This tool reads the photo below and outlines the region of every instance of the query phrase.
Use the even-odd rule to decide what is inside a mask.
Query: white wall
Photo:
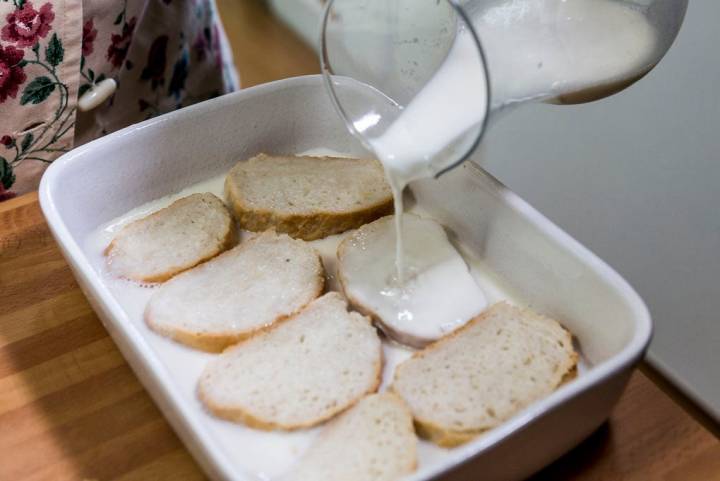
[[[720,2],[713,0],[692,0],[682,31],[668,55],[654,71],[630,89],[611,98],[588,105],[568,107],[540,105],[518,110],[499,122],[485,138],[485,167],[623,274],[640,293],[652,311],[656,329],[649,356],[650,362],[694,395],[704,398],[705,407],[720,421],[720,183]]]
[[[670,52],[655,70],[633,87],[607,100],[579,106],[534,105],[520,109],[498,123],[485,138],[485,167],[623,274],[647,301],[655,321],[655,336],[648,355],[652,364],[670,377],[720,421],[720,211],[720,5],[718,0],[692,0],[682,31]],[[315,21],[320,11],[314,0],[273,0],[274,4],[305,38],[316,40]]]

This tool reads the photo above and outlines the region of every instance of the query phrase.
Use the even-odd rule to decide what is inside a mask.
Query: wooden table
[[[81,293],[49,233],[34,193],[0,204],[0,410],[0,480],[197,480],[205,478],[132,373]],[[608,423],[573,451],[534,477],[533,480],[611,480],[720,481],[720,442],[645,376],[637,371]],[[282,26],[276,23],[257,0],[220,0],[220,6],[246,85],[318,70],[315,57]]]

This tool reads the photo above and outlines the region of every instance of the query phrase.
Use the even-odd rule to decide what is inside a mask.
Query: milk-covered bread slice
[[[572,343],[571,334],[557,322],[526,309],[522,309],[499,302],[458,330],[415,354],[397,367],[391,389],[405,400],[413,414],[419,434],[443,446],[454,446],[470,440],[477,435],[498,425],[533,402],[547,396],[560,385],[564,377],[574,369],[577,359]]]
[[[161,282],[206,260],[231,247],[234,241],[235,233],[232,217],[221,200],[209,193],[197,193],[177,200],[169,206],[124,226],[105,250],[110,271],[121,277],[144,282]]]
[[[401,286],[397,279],[395,259],[395,235],[394,216],[388,216],[365,225],[347,235],[338,247],[338,277],[344,292],[353,306],[361,312],[372,316],[385,333],[399,342],[415,347],[422,347],[457,328],[481,312],[487,305],[485,295],[473,278],[466,263],[449,240],[442,226],[433,220],[405,213],[402,217],[403,246],[405,281]]]
[[[149,327],[161,334],[193,347],[210,351],[219,351],[272,325],[278,321],[297,312],[321,293],[324,281],[321,262],[315,250],[304,241],[292,239],[288,236],[267,232],[249,240],[205,263],[177,276],[164,284],[151,296],[145,311],[145,318]]]
[[[416,458],[417,442],[410,413],[402,400],[392,393],[381,393],[367,396],[324,428],[315,442],[304,455],[298,464],[284,479],[295,481],[394,481],[414,471],[417,462]]]
[[[272,156],[260,154],[250,159],[239,162],[228,174],[225,185],[226,194],[243,229],[261,231],[271,228],[305,240],[313,240],[352,229],[392,212],[392,195],[381,165],[377,160],[328,157],[298,156]]]
[[[315,425],[346,409],[366,394],[376,390],[380,382],[382,359],[380,339],[368,319],[355,312],[348,312],[345,300],[339,293],[328,293],[312,302],[302,311],[271,329],[228,349],[208,365],[200,378],[198,390],[200,399],[211,412],[220,417],[263,429],[278,429],[291,430]]]

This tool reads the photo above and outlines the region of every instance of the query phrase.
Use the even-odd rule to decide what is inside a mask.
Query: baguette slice
[[[558,322],[527,310],[520,309],[503,302],[496,304],[458,330],[415,354],[396,369],[391,389],[405,400],[413,414],[419,435],[447,447],[459,445],[500,424],[533,402],[547,396],[560,385],[566,375],[574,369],[578,357],[573,348],[571,335]]]
[[[305,242],[271,232],[267,232],[243,243],[218,257],[176,277],[161,286],[149,301],[145,311],[145,319],[150,328],[163,335],[193,347],[215,352],[250,336],[297,312],[321,293],[324,283],[322,266],[318,254]]]
[[[411,414],[402,400],[392,393],[383,393],[366,396],[355,406],[330,423],[320,434],[318,440],[310,447],[291,474],[284,479],[296,481],[393,481],[414,471],[417,463],[417,439],[414,432]]]
[[[219,417],[244,423],[254,428],[292,430],[315,425],[346,409],[366,394],[377,390],[380,382],[382,362],[381,341],[368,319],[355,312],[348,312],[345,300],[337,293],[329,293],[314,301],[301,312],[274,328],[227,350],[207,366],[199,381],[199,397],[209,410]]]
[[[113,240],[105,251],[110,271],[118,276],[142,282],[162,282],[177,274],[213,257],[231,247],[235,239],[235,231],[231,215],[221,200],[211,193],[198,193],[179,199],[167,207],[126,225]]]
[[[271,228],[305,240],[314,240],[349,230],[392,212],[392,195],[381,165],[376,160],[327,157],[297,156],[271,156],[260,154],[248,160],[239,162],[228,174],[225,185],[226,195],[242,228],[252,231],[262,231]]]
[[[421,348],[458,328],[483,311],[488,305],[485,295],[474,279],[465,261],[449,240],[442,225],[433,220],[406,213],[402,217],[403,250],[406,279],[403,286],[396,282],[396,233],[393,216],[387,216],[365,225],[347,235],[339,245],[337,251],[338,278],[344,293],[356,310],[371,317],[388,336],[401,343],[417,348]]]

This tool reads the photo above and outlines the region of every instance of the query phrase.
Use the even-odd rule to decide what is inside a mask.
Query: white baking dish
[[[345,130],[331,106],[318,76],[307,76],[270,83],[225,96],[132,126],[76,149],[57,160],[46,172],[40,188],[40,201],[50,227],[85,294],[135,372],[199,463],[214,479],[251,480],[263,478],[243,470],[231,453],[239,446],[228,446],[230,437],[217,435],[213,420],[202,409],[192,393],[195,371],[189,370],[185,379],[157,347],[161,343],[172,344],[129,320],[128,312],[93,265],[85,240],[99,226],[136,207],[227,171],[236,161],[259,152],[292,153],[322,147],[361,156],[362,148]],[[470,162],[438,179],[413,184],[413,191],[419,203],[458,236],[483,262],[507,283],[524,303],[561,321],[576,335],[586,366],[580,376],[540,402],[535,403],[498,428],[461,447],[443,452],[431,462],[423,462],[412,480],[429,479],[498,480],[524,478],[576,445],[607,418],[637,362],[642,356],[651,336],[651,321],[643,301],[617,273],[480,168]],[[197,354],[199,363],[209,354]]]

